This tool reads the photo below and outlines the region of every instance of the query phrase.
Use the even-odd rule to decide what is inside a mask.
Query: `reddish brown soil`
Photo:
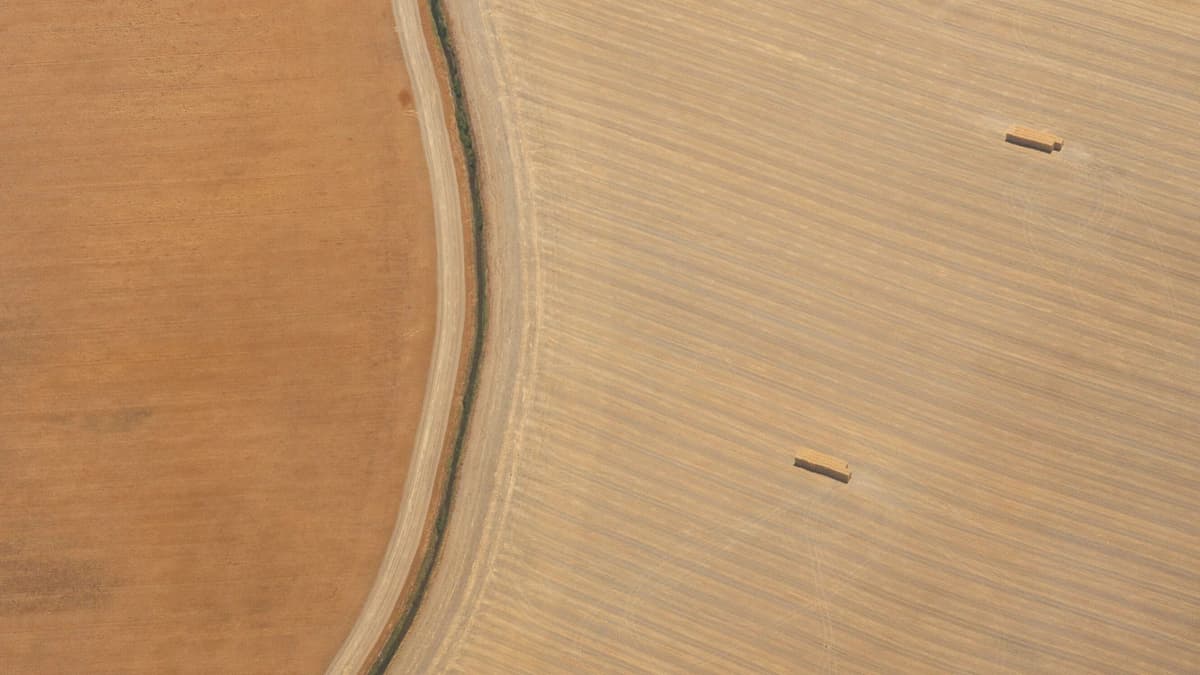
[[[49,3],[15,0],[0,5],[0,320],[0,652],[6,672],[318,672],[337,650],[370,587],[395,518],[423,393],[435,318],[432,206],[407,77],[387,0],[121,3]]]

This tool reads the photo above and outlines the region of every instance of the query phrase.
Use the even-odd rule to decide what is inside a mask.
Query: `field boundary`
[[[425,595],[440,553],[449,521],[467,431],[476,395],[487,323],[486,243],[484,236],[484,215],[478,165],[472,129],[459,66],[450,35],[448,20],[442,0],[428,0],[427,7],[447,71],[447,76],[460,148],[462,152],[471,211],[470,222],[473,243],[475,292],[474,315],[475,328],[466,365],[466,375],[458,424],[449,455],[444,462],[439,502],[429,540],[416,573],[412,590],[404,602],[404,609],[388,634],[368,671],[372,675],[384,673],[411,627]]]

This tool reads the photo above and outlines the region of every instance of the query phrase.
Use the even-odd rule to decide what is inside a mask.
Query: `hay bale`
[[[852,472],[848,463],[816,451],[805,449],[795,457],[795,466],[836,479],[847,484],[851,480]]]
[[[1049,153],[1062,149],[1064,142],[1062,138],[1048,132],[1035,130],[1020,126],[1013,126],[1006,134],[1006,142],[1043,151]]]

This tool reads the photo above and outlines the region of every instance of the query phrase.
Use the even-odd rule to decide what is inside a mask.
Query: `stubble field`
[[[1200,250],[1200,158],[1191,128],[1200,116],[1200,16],[1181,3],[945,2],[733,2],[594,3],[581,0],[449,1],[487,188],[491,299],[488,348],[447,542],[418,620],[392,665],[392,672],[1189,672],[1200,664]],[[847,459],[856,472],[848,486],[791,467],[800,446]],[[1048,129],[1067,140],[1052,156],[1002,142],[1010,123]]]

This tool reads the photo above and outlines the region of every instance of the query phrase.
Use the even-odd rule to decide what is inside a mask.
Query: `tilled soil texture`
[[[378,570],[396,515],[422,401],[434,332],[436,291],[432,199],[405,66],[387,1],[50,3],[18,0],[0,4],[0,468],[0,672],[319,673],[347,634]]]

